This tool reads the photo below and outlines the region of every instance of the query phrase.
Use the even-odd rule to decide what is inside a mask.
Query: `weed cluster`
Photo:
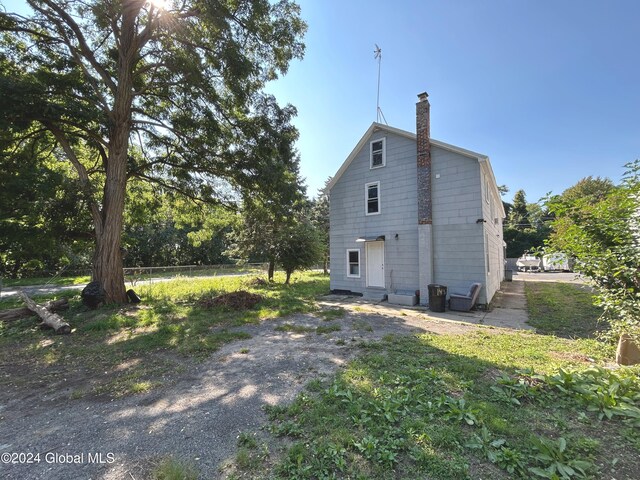
[[[589,416],[604,420],[621,421],[630,446],[639,440],[636,432],[640,402],[640,387],[636,373],[631,370],[613,371],[595,367],[569,370],[561,368],[539,375],[532,369],[520,369],[511,374],[500,372],[487,381],[485,366],[434,349],[424,336],[420,340],[388,337],[380,344],[364,344],[365,354],[322,390],[319,382],[302,394],[288,407],[269,408],[269,431],[277,436],[287,436],[294,442],[275,469],[280,478],[418,478],[451,479],[482,475],[490,477],[568,479],[599,476],[601,465],[596,460],[601,442],[577,432],[572,426],[591,424],[580,421]],[[557,418],[550,412],[558,408],[564,412]]]

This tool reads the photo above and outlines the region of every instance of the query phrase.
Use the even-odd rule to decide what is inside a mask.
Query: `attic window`
[[[370,167],[371,169],[383,167],[386,165],[386,139],[382,137],[381,139],[372,141],[370,143]]]

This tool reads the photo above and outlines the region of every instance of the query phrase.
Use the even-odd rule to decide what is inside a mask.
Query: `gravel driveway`
[[[359,342],[377,340],[387,334],[408,334],[427,330],[439,333],[462,333],[481,327],[426,318],[422,313],[410,310],[395,310],[391,313],[362,312],[358,306],[349,309],[342,318],[328,322],[312,315],[300,315],[240,328],[251,335],[250,339],[227,344],[204,362],[190,364],[173,385],[144,394],[110,401],[101,398],[69,400],[62,384],[56,392],[43,386],[41,391],[10,389],[0,392],[0,453],[40,454],[39,462],[13,465],[0,464],[0,477],[7,479],[145,479],[159,458],[169,455],[192,462],[204,478],[221,478],[221,466],[235,456],[238,433],[258,430],[267,421],[262,409],[264,404],[278,404],[291,401],[310,379],[331,374],[357,354]],[[339,324],[342,330],[320,335],[313,331],[301,334],[277,331],[276,327],[285,323],[314,328],[320,325]]]

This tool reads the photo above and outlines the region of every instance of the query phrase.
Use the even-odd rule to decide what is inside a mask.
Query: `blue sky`
[[[301,0],[302,14],[308,25],[306,58],[291,65],[288,75],[268,87],[281,102],[290,102],[298,108],[299,147],[302,170],[312,195],[334,174],[376,116],[377,65],[373,53],[375,42],[382,48],[381,107],[389,125],[415,132],[415,103],[419,92],[427,91],[431,97],[431,137],[488,155],[491,159],[497,181],[509,187],[508,201],[518,189],[524,189],[531,203],[550,192],[559,193],[585,176],[607,176],[618,182],[625,163],[640,157],[640,1],[547,0],[527,1],[500,0],[410,1],[369,1]]]
[[[488,155],[491,159],[497,181],[509,187],[508,201],[518,189],[524,189],[530,202],[536,201],[550,191],[559,193],[585,176],[607,176],[618,182],[624,164],[640,157],[640,0],[451,0],[427,1],[300,0],[303,18],[308,22],[305,59],[293,63],[287,75],[268,86],[282,103],[291,103],[299,109],[295,123],[300,131],[301,169],[311,196],[335,173],[376,116],[377,63],[373,54],[375,42],[382,48],[381,107],[389,125],[415,132],[415,103],[419,92],[428,91],[431,100],[431,137]],[[3,0],[8,11],[23,8],[24,2]]]

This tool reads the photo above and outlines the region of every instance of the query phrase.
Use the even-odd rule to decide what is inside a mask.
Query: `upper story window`
[[[380,213],[380,182],[375,182],[369,183],[365,185],[365,209],[366,215],[372,215]]]
[[[382,139],[371,141],[370,144],[370,169],[376,168],[383,167],[386,165],[386,138],[380,138]]]

